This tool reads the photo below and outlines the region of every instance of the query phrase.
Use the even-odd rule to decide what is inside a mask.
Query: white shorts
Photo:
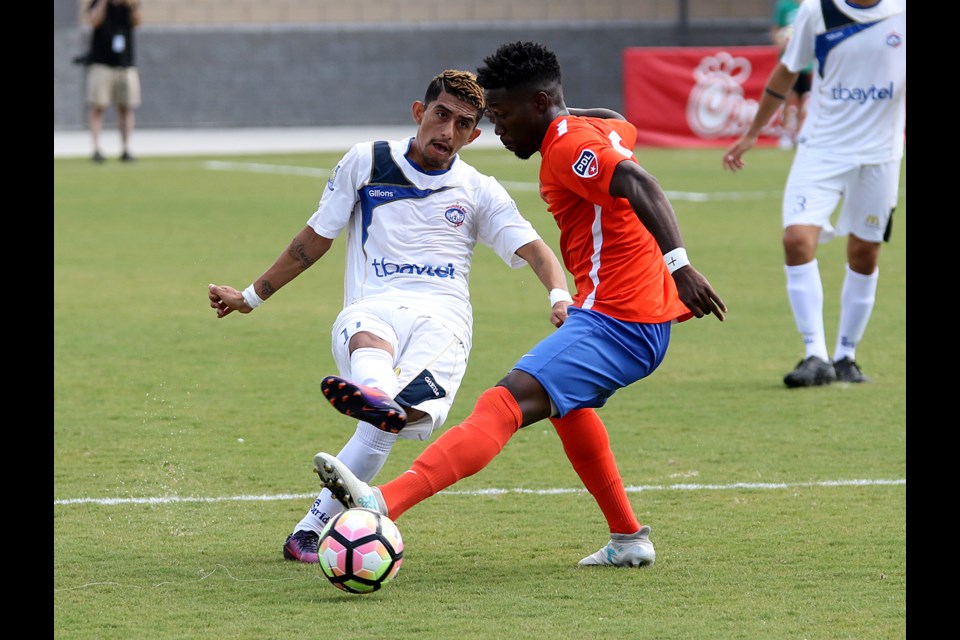
[[[380,302],[364,301],[348,306],[338,315],[332,330],[332,352],[341,376],[351,380],[351,365],[349,349],[350,337],[361,331],[369,332],[390,343],[395,353],[394,364],[398,377],[400,391],[396,398],[402,406],[416,408],[428,414],[424,418],[407,424],[398,434],[402,439],[427,440],[433,431],[444,423],[465,375],[470,346],[462,341],[436,318],[411,308]]]
[[[784,227],[795,225],[812,225],[821,227],[819,242],[824,243],[838,236],[854,235],[868,242],[889,241],[889,227],[898,196],[901,160],[877,164],[857,164],[846,161],[837,161],[811,156],[801,149],[796,153],[785,188],[782,213]],[[831,217],[842,198],[842,203],[835,227],[831,225]]]

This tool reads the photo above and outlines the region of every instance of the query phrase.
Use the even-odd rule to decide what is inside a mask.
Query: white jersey
[[[346,230],[346,264],[344,290],[344,306],[375,297],[383,302],[426,310],[469,345],[472,337],[472,308],[469,301],[469,281],[472,259],[477,241],[488,246],[513,269],[527,264],[515,253],[518,248],[541,237],[521,214],[512,198],[495,179],[479,172],[456,155],[449,170],[428,172],[404,157],[413,138],[401,140],[358,143],[344,155],[328,181],[317,210],[306,223],[322,237],[335,238]]]
[[[906,116],[906,0],[880,0],[869,8],[854,7],[843,0],[803,0],[793,24],[793,35],[780,61],[791,71],[799,71],[816,59],[806,117],[798,139],[798,147],[815,156],[852,161],[859,164],[872,164],[898,160],[903,157]]]

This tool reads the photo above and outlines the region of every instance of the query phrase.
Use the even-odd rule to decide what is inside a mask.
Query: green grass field
[[[353,423],[330,408],[318,393],[321,377],[334,371],[328,330],[342,303],[342,248],[338,242],[327,257],[252,314],[217,319],[205,296],[210,281],[243,289],[270,265],[312,213],[339,154],[144,159],[132,165],[55,159],[54,362],[54,637],[65,640],[190,639],[595,639],[707,640],[806,639],[895,640],[906,636],[906,163],[892,241],[883,247],[876,308],[857,355],[872,384],[789,390],[781,380],[803,355],[784,289],[779,202],[792,154],[772,149],[751,150],[745,172],[723,172],[717,151],[639,150],[638,156],[672,196],[690,256],[728,304],[729,316],[723,324],[710,317],[676,326],[667,360],[653,376],[617,393],[602,411],[635,511],[653,530],[658,562],[644,570],[578,569],[576,562],[608,541],[605,522],[573,472],[548,421],[524,428],[485,470],[414,508],[398,521],[407,549],[399,578],[376,594],[355,597],[332,588],[316,567],[283,561],[280,546],[320,490],[311,459],[319,449],[335,453],[353,432]],[[485,247],[478,247],[472,281],[476,333],[470,368],[447,425],[459,423],[481,391],[496,382],[525,350],[550,331],[546,294],[530,270],[511,271]],[[502,181],[549,244],[556,247],[558,233],[535,189],[539,157],[523,163],[504,150],[466,150],[463,157]],[[845,243],[837,241],[821,246],[828,346],[835,340]],[[379,479],[388,479],[405,469],[424,444],[400,440]]]

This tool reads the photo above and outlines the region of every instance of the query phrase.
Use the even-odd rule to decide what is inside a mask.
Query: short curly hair
[[[540,43],[519,41],[501,45],[494,54],[485,58],[477,74],[478,82],[483,89],[510,89],[520,86],[529,86],[542,87],[548,85],[561,83],[561,72],[559,63],[556,55]]]
[[[476,75],[470,71],[447,69],[433,78],[427,88],[423,102],[428,105],[435,100],[443,91],[477,108],[477,122],[482,118],[485,108],[483,91],[477,81]]]

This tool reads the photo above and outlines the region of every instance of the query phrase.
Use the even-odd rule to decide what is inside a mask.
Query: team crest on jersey
[[[459,227],[464,223],[466,215],[466,210],[459,202],[448,207],[444,213],[444,217],[455,227]]]
[[[903,40],[903,36],[896,32],[892,32],[886,36],[886,44],[893,48],[898,48],[902,44]]]
[[[597,156],[593,151],[587,149],[582,151],[577,161],[572,166],[573,172],[584,178],[591,178],[596,177],[599,171],[599,166]]]

